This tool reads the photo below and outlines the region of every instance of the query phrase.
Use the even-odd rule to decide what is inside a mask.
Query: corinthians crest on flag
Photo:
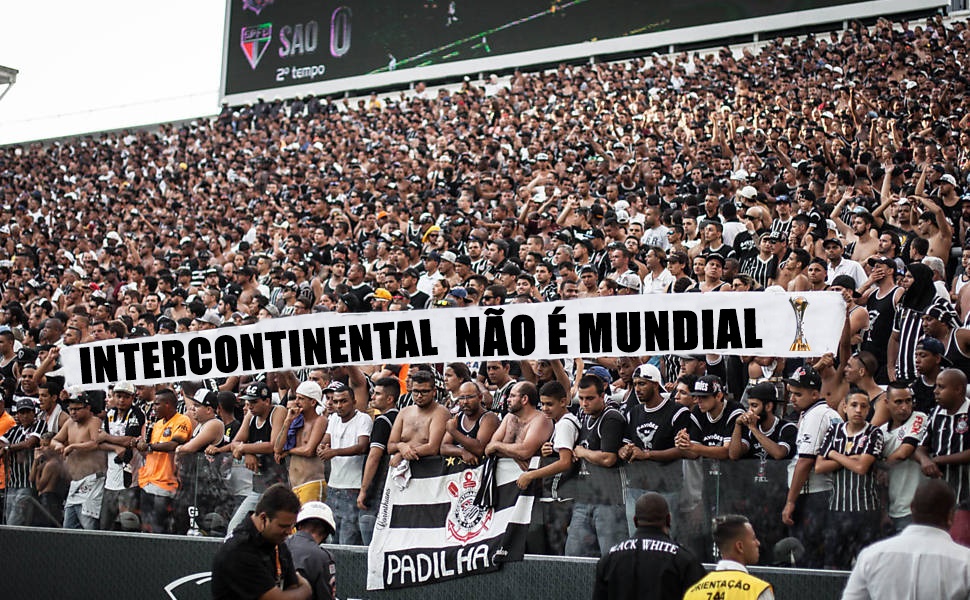
[[[537,481],[524,492],[517,487],[516,480],[523,471],[515,460],[499,458],[492,473],[486,473],[483,466],[472,467],[454,458],[429,457],[410,463],[410,477],[405,484],[391,472],[388,477],[379,506],[373,538],[369,548],[367,590],[407,587],[498,570],[503,562],[522,560],[535,497],[540,488]],[[490,501],[487,506],[475,502],[484,485],[490,487]],[[536,457],[530,469],[539,464]]]
[[[260,60],[269,46],[272,38],[272,23],[266,23],[258,25],[242,28],[240,41],[242,50],[253,70],[255,70]]]

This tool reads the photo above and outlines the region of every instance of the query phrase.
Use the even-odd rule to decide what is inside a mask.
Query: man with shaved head
[[[946,369],[938,374],[934,391],[936,406],[930,416],[925,436],[922,444],[915,453],[924,474],[933,478],[941,478],[949,484],[956,494],[958,503],[970,499],[970,413],[970,400],[966,399],[967,377],[965,373],[957,369]]]
[[[680,600],[688,588],[705,576],[705,572],[700,562],[686,549],[672,541],[669,535],[671,520],[668,504],[662,495],[650,491],[636,500],[634,520],[636,531],[634,537],[613,546],[606,555],[598,561],[592,600],[638,599],[643,600]]]
[[[843,600],[864,600],[880,598],[896,598],[910,600],[953,599],[970,597],[970,549],[955,543],[948,532],[953,522],[956,497],[950,486],[941,479],[932,479],[923,483],[915,492],[911,506],[913,523],[896,536],[869,546],[860,553],[843,595]]]

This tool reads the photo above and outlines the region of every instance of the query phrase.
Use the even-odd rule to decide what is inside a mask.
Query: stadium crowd
[[[967,23],[934,17],[923,23],[853,23],[846,31],[771,41],[755,52],[652,56],[611,64],[571,65],[432,92],[419,83],[411,93],[349,101],[312,97],[225,108],[217,118],[144,130],[0,149],[0,369],[6,522],[184,533],[232,528],[267,485],[287,480],[303,501],[325,499],[334,511],[340,543],[366,543],[374,525],[374,498],[395,461],[441,454],[476,464],[484,456],[547,456],[541,471],[524,473],[519,483],[545,479],[541,543],[550,552],[597,556],[625,536],[637,485],[619,479],[621,467],[676,465],[681,511],[707,471],[698,461],[791,461],[781,503],[774,514],[804,545],[804,566],[848,567],[860,547],[909,522],[909,502],[921,477],[943,477],[965,504],[970,497],[970,439],[966,393],[970,359],[970,247],[965,246],[970,215],[970,104]],[[92,341],[229,327],[308,313],[413,310],[639,294],[773,291],[838,290],[848,302],[842,349],[810,360],[704,355],[510,363],[345,367],[146,387],[122,383],[103,393],[65,391],[59,358],[61,347]]]

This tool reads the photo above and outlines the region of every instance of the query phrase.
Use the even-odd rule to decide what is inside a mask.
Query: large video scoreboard
[[[259,97],[285,97],[359,89],[536,64],[710,40],[878,15],[917,11],[947,4],[944,0],[880,0],[864,2],[837,0],[682,0],[675,2],[622,0],[229,0],[227,6],[222,86],[222,98],[231,103],[247,102]]]

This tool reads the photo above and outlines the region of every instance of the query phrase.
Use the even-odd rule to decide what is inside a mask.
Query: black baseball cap
[[[205,388],[201,388],[193,395],[193,401],[203,406],[209,407],[214,409],[218,407],[218,394]]]
[[[774,384],[767,382],[761,382],[748,389],[747,397],[761,400],[767,402],[777,402],[777,390]]]
[[[322,391],[325,393],[350,392],[350,389],[348,385],[340,381],[334,380],[329,383]]]
[[[808,389],[820,390],[822,386],[822,381],[820,376],[814,368],[810,366],[801,366],[793,372],[791,377],[785,379],[786,384],[790,386]]]
[[[841,287],[850,290],[854,298],[858,298],[861,296],[856,290],[856,282],[850,275],[840,275],[835,277],[829,287]]]
[[[706,375],[701,377],[695,382],[690,395],[693,396],[712,396],[723,392],[723,385],[719,377],[715,375]]]
[[[270,399],[272,394],[265,382],[260,381],[248,385],[240,396],[240,400],[253,400]]]

